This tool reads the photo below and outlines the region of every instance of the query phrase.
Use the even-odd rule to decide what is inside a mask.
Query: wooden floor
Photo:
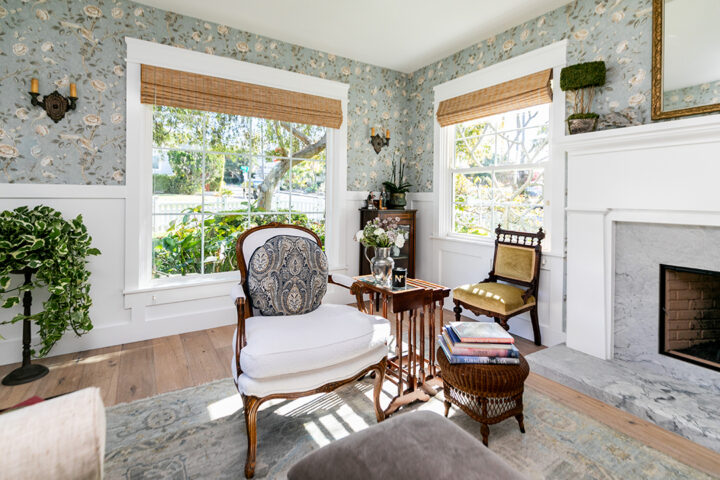
[[[217,328],[48,358],[38,362],[50,367],[50,373],[40,380],[24,385],[12,387],[0,386],[0,410],[16,404],[35,394],[45,398],[92,386],[100,387],[105,406],[128,402],[166,392],[198,385],[231,376],[232,343],[233,325]],[[646,421],[536,374],[531,373],[527,381],[528,386],[571,408],[576,410],[680,461],[712,475],[720,476],[720,455]],[[544,348],[517,336],[515,345],[525,355]],[[0,366],[0,378],[19,365]],[[444,311],[444,321],[452,321],[452,312]]]

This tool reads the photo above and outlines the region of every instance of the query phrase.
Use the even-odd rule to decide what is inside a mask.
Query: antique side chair
[[[385,318],[365,314],[348,305],[321,304],[328,282],[348,288],[353,284],[352,278],[342,275],[327,276],[327,259],[322,251],[320,238],[310,230],[299,226],[274,223],[249,229],[239,237],[236,244],[237,259],[242,281],[232,289],[231,296],[236,305],[238,322],[233,344],[234,356],[232,363],[233,378],[243,401],[248,443],[245,476],[250,479],[254,474],[256,459],[258,409],[263,402],[278,398],[290,399],[333,390],[370,372],[375,372],[373,400],[377,422],[384,420],[384,414],[378,400],[386,371],[390,325]],[[310,305],[309,312],[301,314],[303,306]]]
[[[493,267],[488,276],[483,282],[460,286],[453,290],[454,309],[456,320],[459,321],[463,307],[478,315],[484,315],[492,318],[507,330],[509,329],[507,322],[510,318],[525,312],[530,312],[535,344],[541,346],[541,337],[537,309],[537,298],[541,257],[541,243],[545,235],[542,228],[535,234],[501,229],[499,225],[495,230],[496,236]]]

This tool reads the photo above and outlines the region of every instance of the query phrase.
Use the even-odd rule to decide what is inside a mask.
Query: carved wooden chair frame
[[[241,394],[243,402],[248,444],[245,471],[246,478],[251,478],[254,474],[256,463],[257,437],[257,415],[260,405],[267,401],[278,398],[293,399],[316,394],[330,392],[371,372],[375,372],[373,398],[376,417],[378,422],[384,421],[385,416],[379,402],[381,390],[387,366],[387,355],[381,361],[368,367],[349,378],[329,383],[308,391],[287,393],[279,393],[260,397]],[[237,376],[234,380],[237,387],[237,379],[242,373],[240,361],[241,350],[247,343],[245,328],[245,319],[252,316],[252,307],[247,280],[247,268],[243,252],[243,243],[249,235],[260,230],[270,228],[284,228],[300,230],[308,233],[322,247],[322,242],[318,235],[311,230],[300,226],[277,223],[272,223],[247,230],[238,237],[236,244],[236,256],[245,298],[240,297],[236,299],[237,319],[237,335],[235,353]],[[346,288],[350,288],[346,285],[333,281],[332,275],[328,275],[328,282]]]
[[[530,312],[535,344],[541,346],[541,334],[539,324],[537,308],[538,302],[539,275],[542,251],[541,243],[545,236],[542,228],[536,233],[529,233],[502,229],[499,224],[495,231],[496,235],[493,265],[488,277],[481,283],[502,281],[527,288],[521,297],[525,303],[530,296],[535,296],[535,303],[512,312],[508,314],[504,314],[481,308],[460,300],[454,299],[455,305],[454,309],[456,321],[460,321],[463,307],[478,315],[484,315],[492,318],[506,330],[509,330],[508,320],[513,317],[526,312]],[[533,267],[533,276],[531,281],[524,281],[499,275],[495,273],[499,245],[506,245],[531,249],[535,250],[535,261]]]

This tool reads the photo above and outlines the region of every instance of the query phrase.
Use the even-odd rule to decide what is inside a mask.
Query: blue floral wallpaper
[[[568,39],[568,64],[603,59],[608,67],[607,84],[596,93],[593,110],[601,115],[600,128],[614,128],[650,122],[651,21],[651,0],[578,0],[478,43],[408,75],[192,18],[122,0],[60,1],[10,0],[0,4],[0,164],[0,182],[92,184],[109,185],[123,184],[125,163],[125,105],[124,36],[130,36],[349,83],[347,188],[362,191],[377,188],[389,175],[391,158],[395,149],[407,159],[412,191],[432,191],[433,137],[433,87],[454,78],[563,39]],[[29,78],[39,77],[41,94],[56,88],[65,94],[71,81],[78,83],[78,109],[56,125],[28,101]],[[391,147],[376,155],[368,143],[370,126],[392,130]]]
[[[348,188],[356,190],[376,189],[389,176],[391,155],[387,148],[378,156],[368,143],[371,126],[391,130],[393,147],[403,149],[408,117],[401,93],[406,87],[407,75],[196,19],[122,0],[68,1],[53,0],[41,1],[11,0],[0,2],[0,130],[0,182],[114,185],[125,184],[125,37],[129,36],[349,83],[348,128]],[[31,107],[28,94],[31,76],[39,78],[41,95],[56,89],[66,96],[70,82],[77,82],[79,108],[55,125],[40,108]]]

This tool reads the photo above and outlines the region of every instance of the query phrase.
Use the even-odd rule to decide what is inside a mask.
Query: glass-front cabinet
[[[364,227],[368,221],[373,221],[377,216],[381,219],[390,218],[396,218],[400,227],[406,234],[406,241],[403,248],[392,247],[391,254],[394,260],[396,267],[402,267],[407,269],[407,276],[410,278],[415,278],[415,243],[416,221],[416,210],[400,210],[388,209],[384,210],[372,209],[360,209],[360,230]],[[359,269],[360,275],[365,275],[370,273],[370,266],[364,254],[364,247],[360,244],[360,260]],[[371,247],[367,253],[371,259],[374,253]]]

